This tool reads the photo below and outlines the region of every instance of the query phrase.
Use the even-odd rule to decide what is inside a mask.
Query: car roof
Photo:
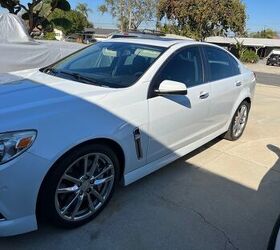
[[[153,46],[162,47],[163,47],[167,48],[179,43],[183,43],[187,45],[193,44],[197,44],[199,42],[188,40],[183,40],[179,39],[167,38],[156,37],[154,38],[123,38],[107,39],[101,42],[111,42],[126,43],[130,43]]]

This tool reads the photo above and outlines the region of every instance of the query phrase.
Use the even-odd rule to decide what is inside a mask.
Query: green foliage
[[[51,1],[51,4],[52,10],[57,9],[59,9],[65,11],[70,11],[71,9],[70,3],[66,0],[54,0],[56,1]]]
[[[53,26],[61,30],[67,35],[74,33],[81,33],[86,28],[91,27],[93,26],[84,15],[80,12],[76,10],[67,11],[67,12],[57,9],[49,16],[49,19]]]
[[[246,17],[246,9],[244,4],[239,0],[160,0],[158,6],[158,17],[161,21],[164,17],[169,20],[169,24],[165,27],[170,32],[180,35],[188,34],[192,37],[199,40],[204,40],[206,37],[214,35],[225,35],[229,31],[233,32],[237,35],[242,35],[245,31]]]
[[[255,51],[251,50],[247,50],[249,49],[245,50],[243,54],[241,56],[240,60],[245,63],[257,63],[259,61],[259,57],[256,53]]]
[[[244,45],[244,42],[243,41],[241,42],[235,38],[236,42],[235,48],[236,52],[236,56],[239,58],[241,58],[244,53],[247,49]]]
[[[88,18],[88,14],[92,12],[92,9],[88,7],[88,4],[84,3],[78,3],[77,7],[76,5],[76,10],[83,14],[86,18]]]
[[[105,0],[103,5],[99,6],[99,10],[102,14],[106,12],[111,13],[112,17],[117,18],[120,27],[122,31],[127,31],[129,28],[135,30],[144,22],[152,21],[156,16],[158,0]]]
[[[67,0],[33,0],[25,4],[24,4],[19,0],[0,0],[1,7],[8,9],[10,13],[17,14],[21,11],[23,12],[22,17],[23,19],[28,21],[29,25],[29,34],[36,28],[42,31],[48,31],[48,32],[52,30],[52,25],[48,19],[49,15],[54,11],[58,9],[65,11],[68,11],[72,8]]]
[[[44,36],[44,39],[47,40],[56,40],[55,35],[55,33],[53,32],[46,32]]]
[[[275,31],[271,29],[264,29],[264,30],[256,32],[251,33],[250,36],[250,37],[255,38],[267,38],[271,39],[276,38],[278,37],[278,33]]]

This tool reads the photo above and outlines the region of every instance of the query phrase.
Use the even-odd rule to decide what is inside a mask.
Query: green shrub
[[[47,40],[56,40],[55,35],[55,33],[53,32],[46,32],[44,36],[44,39]]]
[[[241,61],[245,63],[257,63],[259,60],[259,56],[252,50],[245,50],[242,54],[240,58]]]

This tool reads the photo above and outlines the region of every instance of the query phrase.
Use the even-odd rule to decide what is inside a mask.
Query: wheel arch
[[[119,182],[123,185],[123,180],[125,165],[125,155],[123,150],[119,143],[111,139],[105,138],[95,138],[97,139],[92,139],[81,143],[73,147],[59,157],[54,163],[48,171],[44,177],[42,182],[37,196],[36,207],[36,213],[37,219],[40,214],[40,210],[41,202],[42,195],[41,195],[47,182],[48,177],[51,172],[56,166],[56,165],[75,150],[81,147],[88,145],[97,144],[101,144],[109,146],[112,150],[116,151],[116,154],[120,163],[120,178]]]
[[[240,96],[240,97],[235,103],[232,110],[228,121],[225,127],[225,129],[226,131],[229,127],[235,113],[238,108],[242,102],[246,101],[249,104],[249,108],[251,108],[252,99],[250,95],[248,94],[247,94]]]
[[[246,101],[249,105],[250,108],[251,106],[251,102],[252,102],[250,97],[246,97],[241,103],[244,101]]]

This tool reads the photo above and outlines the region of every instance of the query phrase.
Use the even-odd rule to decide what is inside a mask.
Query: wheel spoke
[[[84,175],[88,174],[87,173],[88,163],[88,156],[85,156],[84,161]]]
[[[102,203],[104,203],[104,199],[97,191],[93,189],[91,193]]]
[[[236,122],[233,127],[233,131],[236,132],[238,128],[238,122]]]
[[[94,160],[92,164],[89,172],[88,173],[88,174],[90,177],[93,176],[94,173],[98,165],[99,157],[99,155],[96,155]]]
[[[101,179],[99,179],[95,180],[94,185],[100,185],[110,181],[114,179],[114,175],[111,175],[111,176]]]
[[[240,111],[241,118],[243,116],[246,110],[246,108],[247,107],[243,106]]]
[[[89,153],[79,158],[70,165],[64,172],[56,189],[55,200],[55,206],[58,213],[64,220],[71,221],[81,221],[86,218],[88,218],[99,210],[108,198],[112,190],[115,176],[115,172],[113,162],[107,155],[100,152],[96,152],[92,153]]]
[[[77,194],[71,201],[70,203],[61,210],[61,213],[64,215],[76,200],[79,196],[79,194]]]
[[[67,180],[71,182],[79,185],[80,183],[81,185],[81,180],[66,174],[64,174],[63,179]]]
[[[97,179],[107,172],[113,168],[112,164],[111,166],[110,164],[109,166],[101,171],[98,175],[93,178],[96,179]]]
[[[74,219],[80,208],[82,204],[84,198],[84,194],[78,196],[78,201],[71,215],[71,218]]]
[[[59,188],[57,191],[58,194],[63,194],[75,192],[79,189],[77,185],[75,185],[75,186],[63,188]]]
[[[92,201],[91,197],[89,193],[87,193],[87,199],[89,204],[89,208],[90,208],[92,212],[95,212],[95,208]]]

